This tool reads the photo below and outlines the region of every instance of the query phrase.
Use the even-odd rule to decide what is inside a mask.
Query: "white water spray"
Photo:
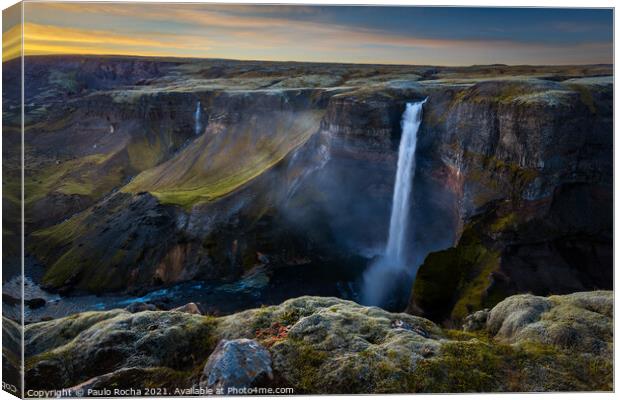
[[[406,248],[408,229],[410,202],[415,174],[415,153],[417,141],[417,135],[422,119],[422,109],[426,99],[419,102],[407,104],[401,120],[402,134],[399,149],[396,179],[394,188],[388,240],[384,255],[377,262],[370,266],[364,275],[364,303],[372,305],[381,305],[386,299],[386,295],[394,289],[394,285],[398,284],[399,276],[408,272]]]
[[[202,130],[201,117],[201,104],[199,100],[196,105],[196,109],[194,114],[195,124],[195,134],[198,135],[200,134]]]

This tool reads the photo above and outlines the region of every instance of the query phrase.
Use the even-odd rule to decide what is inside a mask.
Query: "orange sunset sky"
[[[580,64],[613,63],[613,15],[610,9],[547,9],[392,7],[232,5],[161,3],[45,3],[25,2],[24,7],[24,55],[55,54],[100,54],[251,59],[260,60],[459,65],[500,63],[513,64]],[[3,12],[3,62],[21,55],[21,11],[15,6]]]

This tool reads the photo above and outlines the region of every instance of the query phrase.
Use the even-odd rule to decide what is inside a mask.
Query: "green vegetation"
[[[579,93],[580,99],[583,104],[587,107],[592,114],[596,114],[597,111],[592,94],[590,88],[585,85],[575,84],[568,84],[567,86],[573,90]]]
[[[321,381],[322,371],[322,366],[328,358],[327,352],[314,349],[312,345],[305,343],[301,340],[297,340],[291,339],[286,342],[287,349],[291,352],[286,355],[292,359],[289,360],[290,366],[288,367],[291,377],[298,382],[297,387],[304,393],[324,393],[325,389]],[[280,351],[277,342],[274,346],[273,351]]]
[[[54,191],[69,195],[76,194],[98,198],[120,184],[123,178],[123,169],[119,167],[111,167],[107,174],[101,175],[97,172],[108,162],[113,158],[114,154],[97,154],[52,164],[32,174],[26,175],[24,188],[26,207]]]
[[[308,140],[311,135],[317,131],[323,113],[319,111],[309,111],[300,113],[269,113],[269,115],[243,122],[231,128],[226,132],[215,133],[216,137],[205,135],[196,140],[183,152],[172,159],[142,173],[122,190],[128,192],[149,191],[164,204],[175,204],[188,209],[196,204],[212,201],[228,194],[251,181],[280,162],[289,154]]]
[[[29,374],[28,380],[31,387],[68,387],[111,371],[116,371],[110,378],[113,384],[131,376],[135,384],[156,387],[154,379],[164,379],[162,384],[184,380],[199,374],[205,360],[215,347],[217,340],[214,336],[216,321],[213,317],[176,313],[145,312],[134,314],[119,310],[105,312],[80,314],[58,320],[29,325],[26,335],[27,347],[37,349],[37,353],[29,357],[26,363]],[[146,371],[144,375],[128,372],[124,367],[138,368],[139,372]],[[108,347],[97,345],[97,337],[109,343]],[[67,373],[58,375],[56,367],[66,369]],[[45,381],[51,376],[57,379],[53,382]],[[46,338],[46,333],[54,333],[54,337]],[[91,360],[83,365],[84,360]],[[81,356],[75,357],[77,351]]]
[[[481,309],[485,303],[485,293],[490,283],[491,273],[499,267],[499,254],[483,245],[471,227],[465,230],[459,243],[456,247],[430,254],[419,269],[413,287],[413,299],[416,305],[435,318],[449,317],[454,320],[459,321],[474,310]]]
[[[154,387],[157,379],[165,387],[183,382],[190,385],[199,380],[204,363],[220,339],[255,338],[255,333],[249,325],[277,326],[280,336],[268,346],[276,379],[296,389],[296,393],[370,393],[519,391],[612,390],[612,348],[613,294],[609,292],[589,292],[539,299],[552,307],[530,318],[520,319],[516,337],[498,336],[487,327],[475,332],[442,330],[427,320],[405,314],[392,314],[380,309],[333,298],[301,297],[279,305],[250,310],[220,318],[165,311],[157,312],[147,311],[134,314],[119,310],[84,314],[26,326],[26,348],[36,349],[36,353],[27,358],[26,379],[32,387],[49,387],[49,376],[58,378],[58,387],[66,387],[96,376],[96,384],[115,387],[126,382],[129,387]],[[580,320],[581,342],[604,344],[584,349],[581,343],[560,343],[553,340],[556,327],[575,326],[576,309],[592,310],[593,316]],[[537,302],[513,295],[491,311],[491,319],[499,315],[513,327],[516,315],[522,315],[523,307],[533,306]],[[280,322],[285,320],[293,325],[284,329]],[[396,320],[402,321],[401,328],[393,327]],[[518,330],[523,330],[525,339],[520,339]]]
[[[51,70],[49,75],[48,80],[51,85],[56,86],[60,89],[66,92],[74,93],[78,90],[80,85],[76,79],[77,71],[65,72],[60,71],[56,70]]]
[[[129,164],[137,171],[142,171],[154,167],[164,159],[165,146],[162,145],[162,141],[158,135],[154,135],[151,137],[142,136],[134,139],[127,145],[126,150],[129,160]]]
[[[460,321],[469,314],[477,310],[494,305],[494,303],[489,304],[489,300],[499,301],[500,299],[490,299],[487,292],[492,282],[491,274],[499,269],[499,253],[495,251],[489,251],[485,248],[479,255],[475,266],[470,270],[469,274],[470,280],[462,282],[459,289],[460,294],[451,312],[451,320]]]

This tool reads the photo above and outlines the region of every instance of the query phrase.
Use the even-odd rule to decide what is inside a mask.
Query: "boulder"
[[[200,308],[196,303],[191,302],[189,303],[184,305],[173,309],[172,311],[182,312],[192,314],[201,315],[203,314]]]
[[[216,341],[212,334],[214,326],[213,318],[185,313],[165,311],[145,311],[133,314],[126,311],[113,310],[105,312],[84,313],[48,322],[42,322],[28,325],[25,334],[25,344],[28,361],[28,366],[25,376],[27,387],[34,389],[45,388],[56,389],[75,386],[89,379],[125,368],[165,368],[175,373],[165,375],[157,382],[161,386],[178,380],[178,376],[186,374],[205,360],[214,348]]]
[[[596,291],[594,292],[580,292],[562,296],[551,296],[547,298],[530,295],[522,295],[512,296],[499,303],[490,313],[486,328],[497,340],[513,344],[522,344],[528,342],[542,343],[578,353],[609,355],[613,353],[613,291]]]
[[[45,306],[46,304],[46,300],[42,298],[32,298],[34,299],[25,300],[25,304],[31,309],[37,309]]]
[[[130,312],[132,313],[136,313],[144,311],[156,311],[157,309],[158,308],[154,305],[149,303],[140,302],[136,302],[138,303],[133,303],[124,308],[126,309],[125,310]]]
[[[238,389],[254,387],[267,383],[274,378],[271,365],[272,361],[269,351],[256,341],[248,339],[238,339],[236,340],[222,340],[210,356],[204,368],[200,383],[200,387],[216,390],[224,390],[224,394],[234,394],[229,391],[234,388]]]
[[[483,330],[486,326],[489,313],[489,309],[483,309],[485,310],[480,310],[473,313],[469,315],[464,319],[463,330],[467,332]]]

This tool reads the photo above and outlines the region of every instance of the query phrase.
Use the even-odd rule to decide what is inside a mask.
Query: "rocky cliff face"
[[[454,192],[462,235],[455,248],[429,256],[421,267],[413,291],[410,310],[440,319],[449,318],[458,319],[485,304],[492,305],[507,294],[527,291],[539,294],[568,293],[588,287],[611,288],[612,176],[611,110],[609,106],[611,87],[606,79],[579,79],[560,83],[535,81],[483,82],[464,90],[451,99],[436,105],[430,104],[420,151],[430,155],[431,161],[421,168]]]

